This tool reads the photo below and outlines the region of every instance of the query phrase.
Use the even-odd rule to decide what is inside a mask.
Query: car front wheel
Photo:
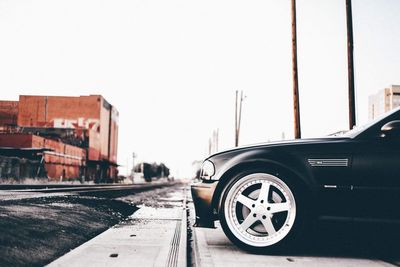
[[[239,175],[230,182],[223,194],[219,212],[221,225],[228,238],[236,244],[245,249],[253,251],[266,251],[275,249],[286,243],[294,233],[299,220],[298,208],[293,186],[291,187],[283,179],[271,174],[260,172],[245,174]]]

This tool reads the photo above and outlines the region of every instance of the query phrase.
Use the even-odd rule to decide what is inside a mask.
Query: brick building
[[[2,137],[1,147],[7,147],[7,140],[9,140],[8,147],[21,148],[13,139],[12,135],[19,136],[18,138],[31,138],[36,141],[28,144],[31,148],[46,149],[43,153],[47,175],[51,178],[67,177],[65,178],[83,177],[87,180],[93,180],[101,182],[111,179],[116,179],[117,175],[118,117],[118,111],[100,95],[94,95],[74,97],[54,96],[31,96],[21,95],[18,101],[0,101],[0,128],[7,134]]]
[[[17,125],[18,111],[18,101],[0,101],[0,129],[16,126]]]

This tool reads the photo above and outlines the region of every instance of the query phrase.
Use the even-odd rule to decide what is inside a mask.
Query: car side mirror
[[[381,131],[381,132],[383,135],[384,136],[395,136],[400,137],[400,120],[393,120],[395,121],[391,121],[382,126]]]

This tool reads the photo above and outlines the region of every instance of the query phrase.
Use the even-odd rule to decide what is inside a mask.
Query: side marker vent
[[[344,159],[308,159],[308,163],[313,167],[348,167],[348,159],[346,158]]]

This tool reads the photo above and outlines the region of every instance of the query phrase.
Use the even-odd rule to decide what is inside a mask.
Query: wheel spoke
[[[244,245],[248,247],[269,247],[279,243],[291,232],[297,215],[296,211],[297,201],[290,187],[286,184],[284,180],[271,174],[255,172],[254,173],[246,174],[238,180],[233,181],[227,189],[222,198],[221,207],[223,212],[221,218],[221,224],[228,236],[232,235],[240,241]]]
[[[290,206],[288,202],[284,202],[280,203],[272,203],[268,205],[271,209],[270,210],[271,213],[276,213],[285,211],[289,211],[290,210]]]
[[[242,194],[240,194],[237,199],[237,201],[241,203],[247,207],[247,208],[252,209],[252,205],[254,204],[254,200],[250,199],[249,197],[245,196]]]
[[[270,189],[270,185],[271,184],[263,182],[261,187],[259,195],[258,200],[263,200],[267,202],[268,202],[268,198]]]
[[[257,218],[253,217],[252,213],[251,215],[250,213],[246,218],[240,225],[245,231],[250,227],[256,222]]]
[[[274,226],[270,218],[267,217],[266,219],[262,219],[261,221],[269,236],[276,233],[275,227]]]

